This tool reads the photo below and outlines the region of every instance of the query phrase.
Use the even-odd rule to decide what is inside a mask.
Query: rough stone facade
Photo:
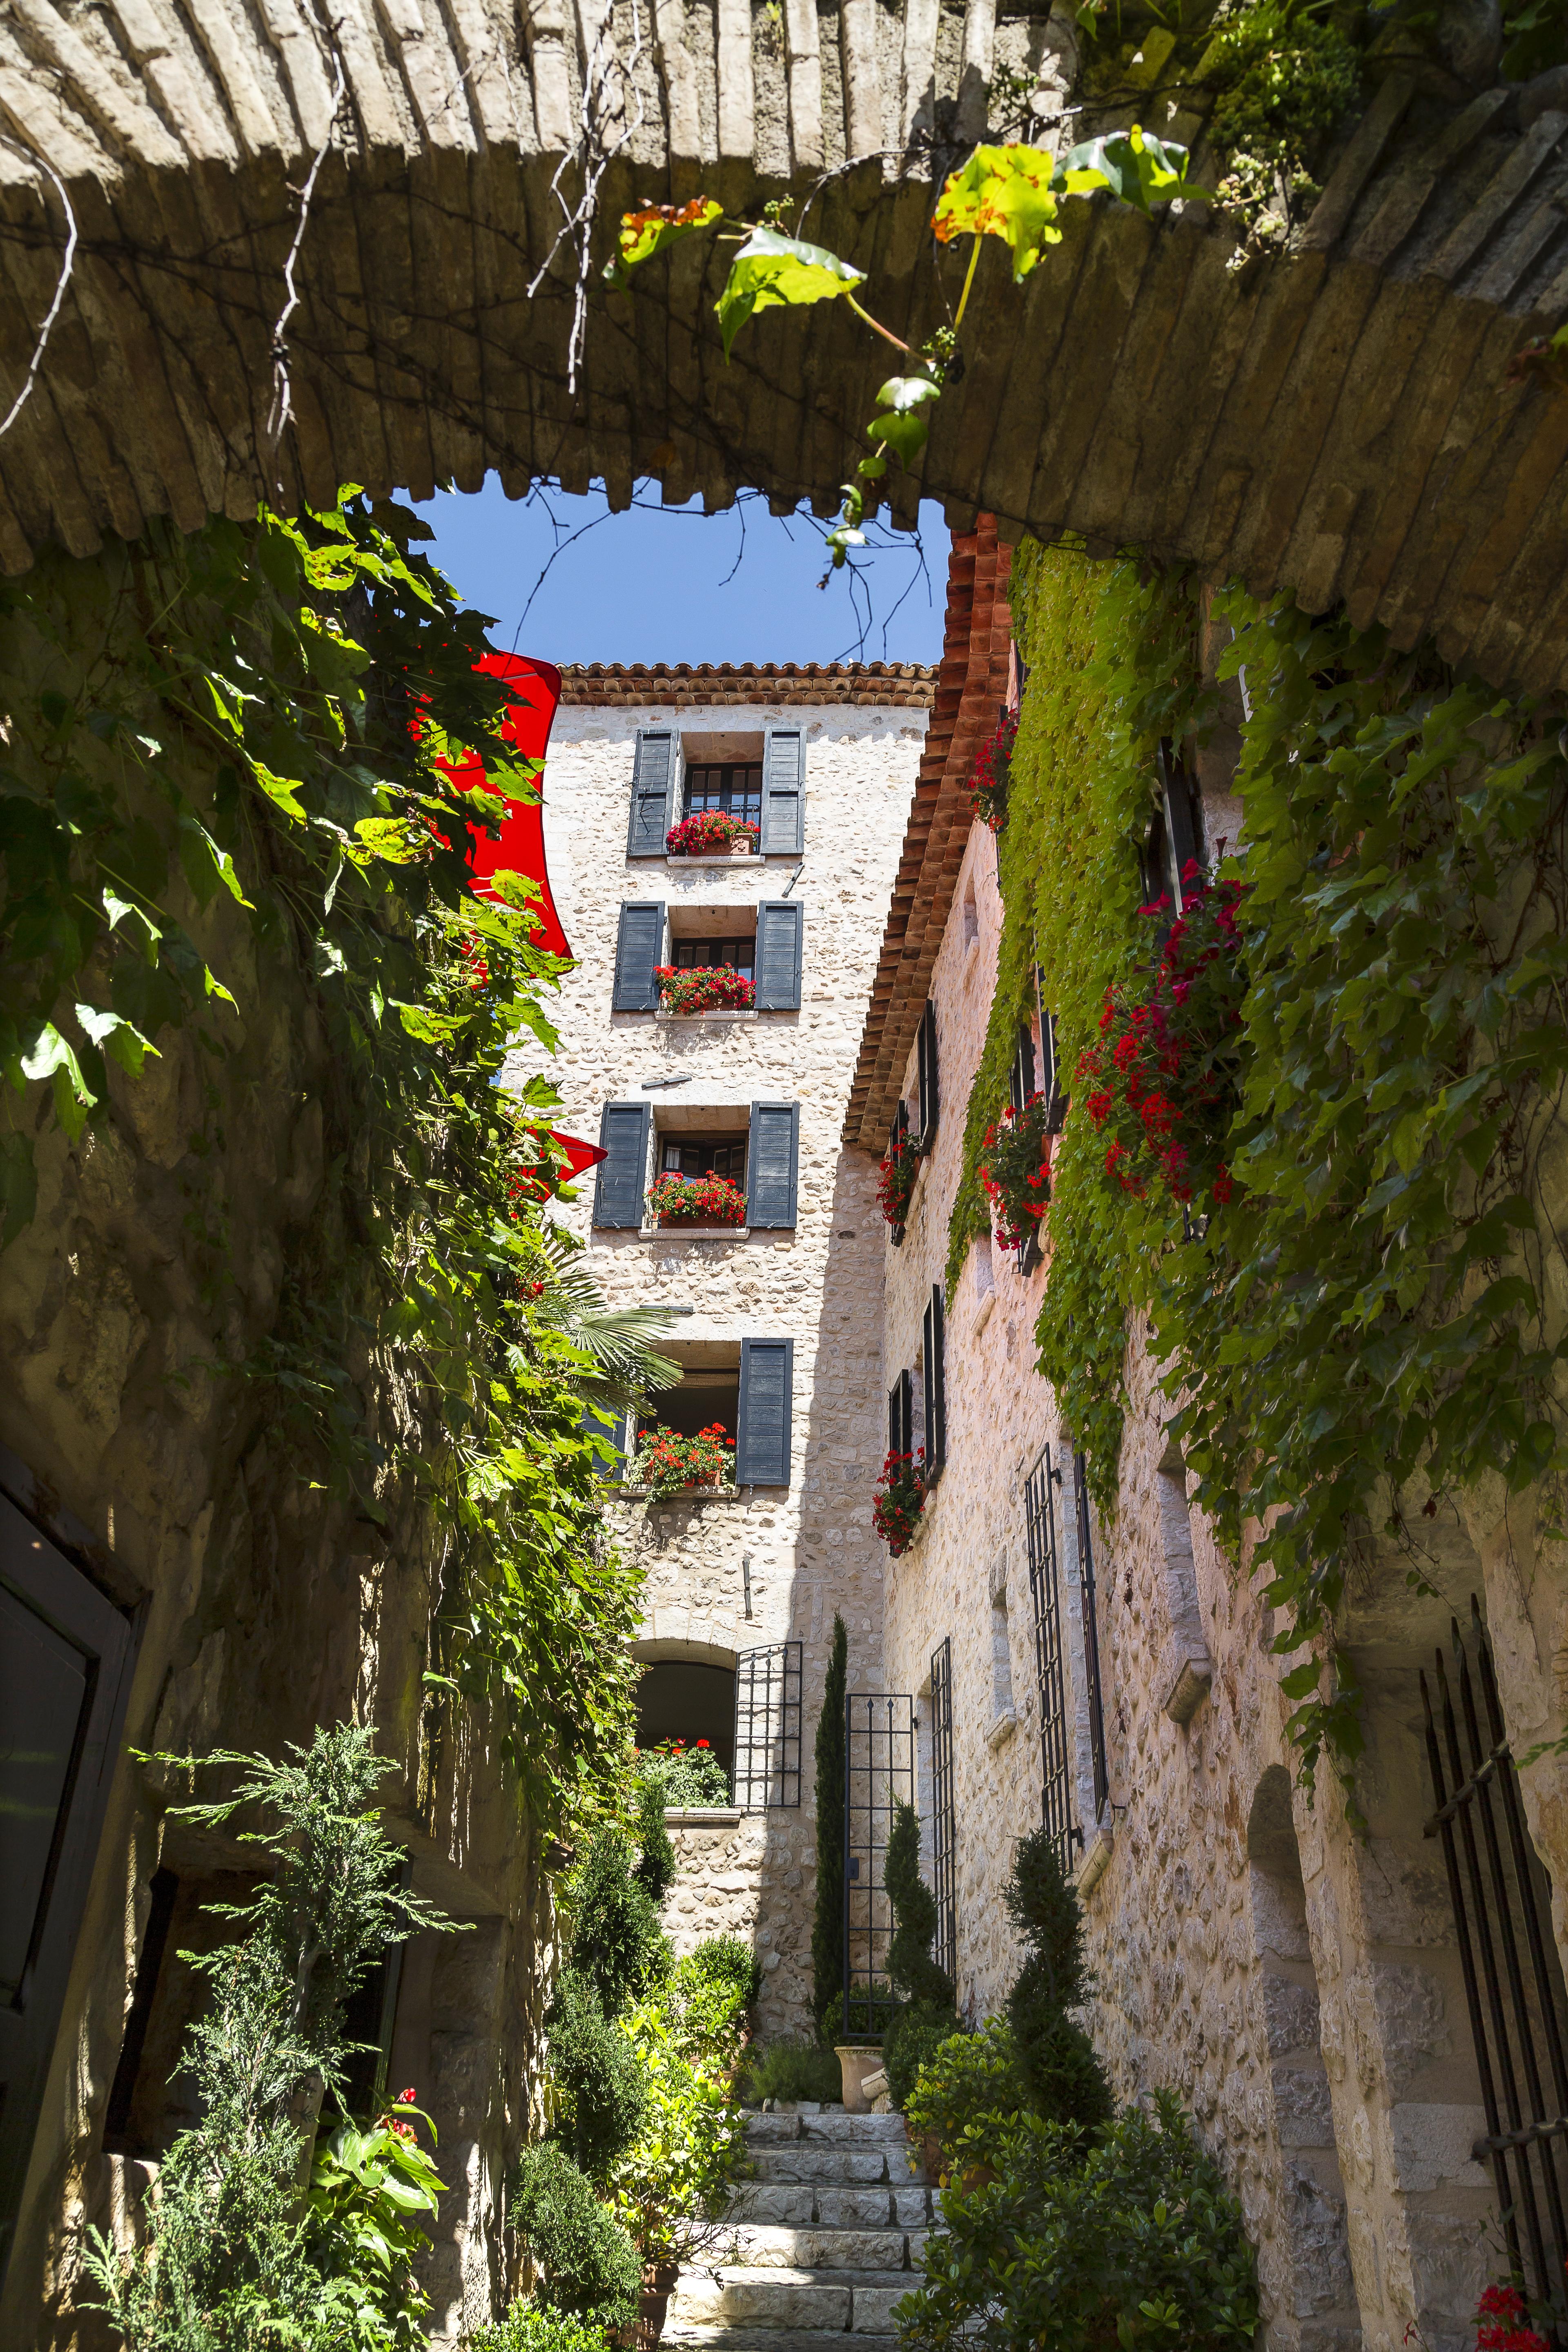
[[[578,962],[562,992],[558,1068],[567,1129],[593,1139],[606,1101],[646,1100],[700,1131],[704,1112],[740,1121],[754,1100],[799,1103],[798,1211],[794,1229],[709,1238],[595,1228],[592,1177],[572,1218],[588,1243],[588,1264],[612,1304],[661,1306],[673,1318],[667,1349],[695,1369],[731,1362],[742,1337],[787,1336],[795,1340],[790,1485],[701,1498],[628,1499],[613,1512],[619,1538],[642,1553],[649,1579],[639,1655],[731,1665],[741,1653],[792,1640],[803,1643],[799,1805],[770,1807],[721,1826],[676,1827],[683,1865],[668,1913],[678,1945],[730,1928],[752,1937],[764,1962],[763,2032],[806,2030],[814,1863],[813,1743],[835,1612],[849,1631],[851,1687],[879,1686],[883,1556],[870,1525],[871,1493],[886,1444],[878,1374],[883,1259],[873,1164],[843,1148],[840,1135],[873,964],[921,752],[931,682],[847,671],[824,681],[820,704],[803,703],[787,677],[757,672],[720,702],[703,698],[710,675],[648,680],[655,700],[628,704],[626,673],[570,673],[547,771],[545,836],[553,895]],[[689,748],[725,735],[752,739],[782,718],[805,732],[804,856],[700,859],[627,858],[628,810],[637,727],[672,723]],[[621,906],[662,899],[674,919],[720,933],[786,890],[804,908],[800,1009],[680,1019],[611,1009]]]

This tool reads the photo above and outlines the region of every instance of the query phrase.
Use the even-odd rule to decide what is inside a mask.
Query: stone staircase
[[[734,2229],[703,2268],[684,2272],[670,2304],[665,2342],[744,2351],[753,2337],[762,2352],[805,2352],[847,2332],[868,2352],[894,2344],[893,2305],[916,2284],[921,2246],[934,2219],[933,2190],[910,2160],[901,2116],[802,2107],[799,2111],[752,2115],[745,2128],[753,2176],[740,2187],[730,2219]]]

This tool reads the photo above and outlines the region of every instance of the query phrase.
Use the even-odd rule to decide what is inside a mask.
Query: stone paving
[[[675,2346],[721,2347],[726,2352],[805,2352],[850,2333],[868,2352],[889,2352],[896,2339],[891,2309],[914,2285],[923,2245],[934,2220],[933,2189],[921,2170],[913,2170],[901,2116],[856,2114],[803,2104],[798,2110],[758,2113],[745,2127],[753,2176],[739,2189],[733,2211],[734,2231],[710,2266],[684,2273],[671,2303],[664,2341]]]

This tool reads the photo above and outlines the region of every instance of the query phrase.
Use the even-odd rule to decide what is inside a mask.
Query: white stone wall
[[[801,1808],[746,1817],[731,1831],[677,1831],[685,1866],[668,1910],[679,1946],[701,1932],[750,1932],[764,1959],[763,2031],[806,2030],[814,1859],[813,1742],[835,1610],[843,1612],[850,1640],[850,1687],[879,1687],[882,1554],[871,1530],[869,1505],[885,1444],[879,1373],[883,1253],[873,1164],[840,1143],[847,1095],[924,736],[923,711],[879,708],[746,706],[689,710],[565,708],[558,714],[545,782],[545,838],[552,890],[578,964],[560,995],[562,1126],[594,1139],[605,1100],[644,1098],[689,1109],[791,1099],[800,1102],[798,1222],[795,1231],[707,1240],[592,1230],[592,1178],[568,1218],[589,1242],[589,1263],[610,1300],[672,1308],[671,1347],[783,1334],[795,1338],[791,1486],[702,1502],[625,1503],[614,1514],[621,1539],[640,1549],[649,1570],[642,1654],[731,1660],[743,1649],[796,1637],[804,1643]],[[626,860],[627,811],[637,727],[673,722],[683,735],[759,731],[773,720],[803,727],[806,744],[804,859]],[[746,905],[784,893],[805,907],[801,1010],[713,1024],[610,1010],[619,908],[626,899],[663,899],[673,907]],[[645,1090],[645,1078],[682,1075],[690,1084]],[[744,1613],[742,1556],[750,1555],[751,1615]]]

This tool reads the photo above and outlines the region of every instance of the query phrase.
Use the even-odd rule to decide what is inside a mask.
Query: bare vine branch
[[[272,396],[265,429],[267,446],[275,459],[283,436],[293,416],[287,335],[289,324],[300,299],[294,275],[307,229],[318,178],[334,137],[346,87],[346,71],[334,25],[323,25],[311,8],[310,16],[327,48],[333,65],[332,100],[325,131],[299,194],[299,208],[293,235],[284,267],[285,302],[274,323],[271,339],[273,371]]]
[[[0,438],[12,428],[35,387],[51,332],[58,317],[72,274],[78,242],[78,225],[63,179],[46,156],[18,143],[7,134],[0,133],[0,142],[47,174],[58,194],[67,222],[67,239],[54,295],[38,331],[24,383],[5,418],[0,423]]]
[[[639,0],[631,0],[633,40],[630,57],[623,62],[614,37],[614,0],[603,0],[598,26],[584,62],[580,138],[560,159],[550,185],[563,215],[563,223],[543,262],[526,289],[529,300],[534,299],[563,244],[574,242],[576,250],[573,318],[568,346],[568,393],[574,397],[584,341],[592,236],[602,181],[609,164],[642,126],[646,109],[634,78],[644,50]],[[560,185],[566,167],[574,161],[581,163],[584,183],[575,206],[569,206]],[[618,109],[622,118],[621,135],[606,142],[603,129]],[[635,105],[635,118],[626,121],[626,92]],[[611,83],[619,81],[618,101],[610,100]]]

